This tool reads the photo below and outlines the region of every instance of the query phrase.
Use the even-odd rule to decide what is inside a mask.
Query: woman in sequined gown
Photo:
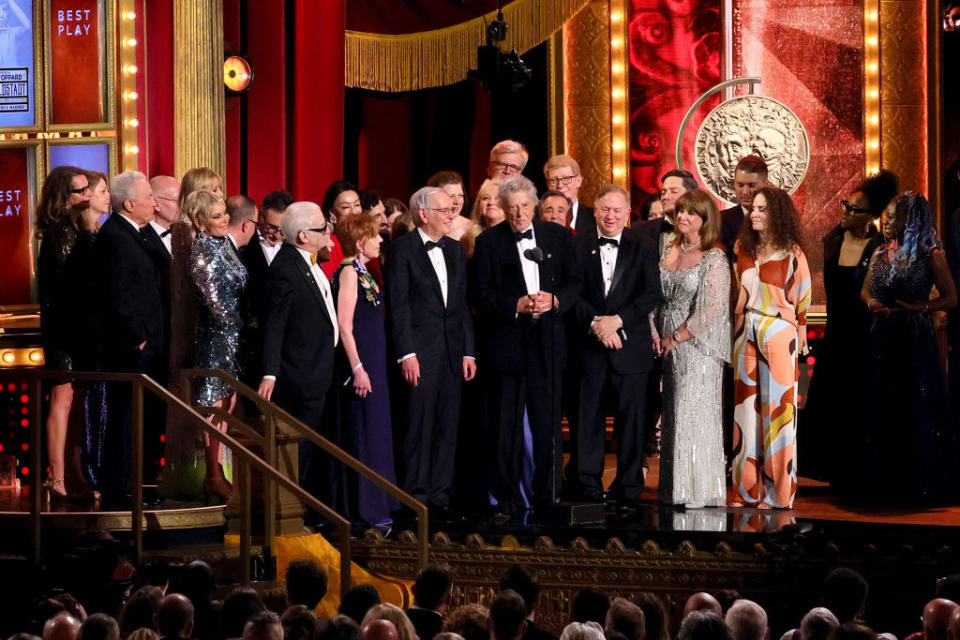
[[[951,310],[957,303],[956,289],[936,233],[930,205],[922,195],[908,192],[899,198],[894,212],[883,215],[883,234],[890,241],[876,250],[860,295],[873,315],[870,332],[873,357],[870,375],[870,395],[876,400],[865,405],[866,417],[861,435],[862,451],[850,460],[854,467],[848,499],[856,502],[907,505],[960,503],[957,462],[960,449],[940,366],[930,312]],[[930,298],[933,285],[940,295]]]
[[[337,313],[343,352],[348,367],[343,376],[349,383],[344,385],[343,417],[347,432],[346,442],[350,453],[389,481],[395,483],[391,413],[387,381],[385,315],[382,292],[366,265],[379,259],[381,240],[378,221],[368,213],[341,218],[335,230],[345,257],[333,277],[333,288],[337,301]],[[351,477],[349,507],[351,514],[368,525],[386,528],[392,524],[389,513],[400,506],[388,494],[362,477],[353,482]]]
[[[659,498],[661,502],[689,507],[723,506],[726,502],[722,429],[722,382],[724,363],[729,360],[730,346],[729,305],[730,267],[720,242],[720,214],[711,196],[703,190],[693,190],[678,198],[675,209],[678,234],[665,249],[660,265],[661,291],[655,346],[663,355],[662,429]]]
[[[242,322],[240,310],[240,297],[247,282],[247,273],[227,235],[229,220],[223,200],[213,192],[202,190],[191,194],[185,201],[183,210],[198,223],[199,230],[191,251],[190,274],[199,294],[200,310],[194,341],[194,363],[198,369],[221,369],[238,377],[237,348]],[[236,406],[236,396],[229,385],[217,378],[198,379],[194,388],[194,401],[202,407],[219,407],[231,413]],[[205,491],[225,500],[232,494],[232,487],[225,479],[220,461],[222,445],[213,439],[205,438],[206,477],[204,484]],[[211,422],[221,430],[226,430],[226,423],[210,418]]]

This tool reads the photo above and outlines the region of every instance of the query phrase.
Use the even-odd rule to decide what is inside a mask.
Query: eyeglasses
[[[279,226],[266,223],[259,223],[258,225],[261,231],[265,233],[278,233],[281,229]]]
[[[508,173],[514,172],[518,173],[521,171],[521,167],[517,165],[502,162],[498,161],[493,161],[492,163],[500,168],[503,172]]]
[[[449,215],[456,211],[452,208],[446,207],[448,208],[431,208],[430,210],[443,215]]]
[[[90,191],[90,186],[86,186],[82,188],[70,189],[70,193],[80,195],[82,194]]]
[[[580,174],[575,174],[575,175],[559,177],[555,178],[548,178],[546,181],[547,185],[553,187],[557,187],[561,184],[565,186],[570,184],[573,179]]]
[[[845,215],[851,215],[859,213],[872,213],[872,211],[868,209],[862,208],[858,208],[853,206],[846,200],[839,200],[841,207],[844,211]]]
[[[329,232],[329,225],[324,225],[323,227],[317,228],[309,228],[305,230],[307,231],[316,232],[318,233],[325,234]]]

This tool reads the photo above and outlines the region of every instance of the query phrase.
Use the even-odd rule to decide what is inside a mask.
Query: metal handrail
[[[190,406],[178,398],[147,375],[136,373],[63,372],[34,370],[0,371],[0,382],[29,380],[33,422],[31,463],[34,471],[31,483],[30,516],[33,535],[33,558],[36,563],[41,561],[42,465],[42,381],[47,380],[64,382],[73,380],[130,383],[132,396],[131,408],[132,432],[131,527],[134,539],[136,561],[141,560],[143,548],[143,405],[143,393],[144,387],[167,404],[183,411],[192,422],[207,434],[231,449],[239,458],[238,480],[241,503],[241,578],[244,583],[249,583],[250,572],[251,505],[250,500],[250,466],[264,474],[265,484],[275,483],[294,495],[300,502],[316,510],[335,525],[340,539],[340,556],[341,592],[345,593],[351,587],[351,523],[332,509],[315,498],[233,438],[212,425]],[[265,528],[272,534],[275,523],[271,520],[265,522]]]
[[[217,369],[183,369],[181,373],[181,390],[189,399],[190,387],[190,380],[199,377],[215,377],[231,387],[235,392],[256,404],[261,413],[268,417],[266,428],[275,427],[278,418],[292,429],[296,436],[306,438],[337,460],[341,462],[409,508],[416,514],[418,525],[417,543],[418,547],[418,562],[421,569],[427,565],[429,550],[429,531],[428,510],[426,506],[375,471],[327,439],[323,437],[271,401],[266,400],[250,387],[227,372]],[[275,452],[274,436],[265,434],[268,450]]]

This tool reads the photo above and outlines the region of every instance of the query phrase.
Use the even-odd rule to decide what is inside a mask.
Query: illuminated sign
[[[34,87],[35,75],[34,63],[35,59],[33,30],[31,19],[34,14],[33,0],[0,0],[0,128],[11,127],[30,127],[36,124]]]

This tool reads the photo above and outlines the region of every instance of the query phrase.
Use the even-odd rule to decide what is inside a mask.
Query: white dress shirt
[[[615,236],[608,237],[617,241],[617,246],[607,243],[603,244],[599,248],[604,289],[604,296],[608,296],[612,283],[613,276],[616,268],[618,253],[618,249],[622,236],[622,231]],[[608,236],[603,236],[598,228],[598,240]]]
[[[333,328],[334,346],[338,345],[339,339],[339,332],[338,321],[333,299],[331,286],[326,276],[318,264],[313,264],[311,253],[297,247],[297,249],[310,269],[320,291],[326,307]]]
[[[574,200],[572,205],[571,212],[571,219],[569,227],[575,230],[576,228],[576,223],[578,214],[579,202],[578,200]]]
[[[117,214],[130,225],[131,225],[138,234],[140,233],[142,227],[136,222],[127,216],[122,213]]]
[[[172,255],[172,240],[170,230],[165,228],[154,220],[151,220],[149,224],[154,230],[160,238],[168,252]]]
[[[440,285],[444,305],[446,308],[448,296],[448,278],[446,265],[442,249],[437,245],[426,252],[428,256],[436,274]],[[427,242],[432,240],[419,226],[417,230],[420,235],[422,241],[425,246]]]
[[[527,292],[530,295],[537,294],[540,290],[539,269],[539,265],[535,262],[524,256],[525,251],[536,247],[535,235],[528,239],[524,238],[517,242],[517,247]],[[529,229],[533,235],[533,227],[531,224],[528,228],[522,231],[524,233]]]
[[[262,237],[259,237],[259,244],[268,266],[270,265],[283,245],[282,241],[274,245],[272,245]]]

